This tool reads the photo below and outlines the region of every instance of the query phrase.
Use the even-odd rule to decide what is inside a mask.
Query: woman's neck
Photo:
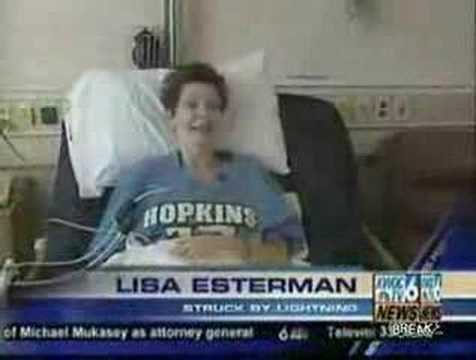
[[[184,164],[191,172],[194,177],[203,182],[208,183],[213,182],[216,178],[218,172],[218,168],[219,164],[214,152],[210,149],[195,149],[192,151],[181,150],[182,159]]]

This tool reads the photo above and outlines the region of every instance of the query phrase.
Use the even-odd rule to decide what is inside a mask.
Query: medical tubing
[[[104,246],[101,242],[96,247],[81,257],[73,260],[64,261],[44,262],[24,262],[11,265],[15,268],[18,269],[29,266],[46,267],[51,267],[72,266],[80,263],[87,260],[91,256],[99,249]],[[51,223],[55,223],[67,226],[72,228],[98,234],[99,230],[95,228],[82,225],[76,223],[61,219],[57,218],[51,218],[46,221]],[[134,236],[138,236],[147,243],[151,242],[149,238],[142,234],[135,232],[131,232]],[[120,241],[120,237],[117,239],[113,240],[113,243]],[[103,254],[99,254],[97,258],[105,256]],[[119,227],[117,221],[115,228]],[[118,232],[123,235],[125,233]]]
[[[95,266],[101,261],[105,259],[106,259],[113,254],[116,247],[120,245],[121,238],[122,239],[124,239],[125,235],[123,233],[119,232],[115,239],[106,247],[102,253],[98,253],[100,254],[92,260],[89,264],[84,267],[88,269]]]
[[[47,219],[47,223],[59,224],[76,229],[84,231],[93,233],[97,233],[98,229],[96,228],[83,225],[72,222],[58,218],[51,218]]]
[[[56,283],[71,279],[88,269],[95,266],[99,262],[108,257],[109,255],[114,253],[115,248],[119,245],[121,240],[124,236],[124,234],[119,232],[115,238],[107,246],[102,253],[101,253],[87,265],[77,270],[72,271],[65,274],[48,279],[40,280],[22,281],[20,280],[14,281],[13,285],[20,287],[36,286],[47,285]],[[46,266],[47,263],[31,263]],[[17,266],[21,264],[12,264],[12,266]],[[78,261],[82,258],[79,258],[73,261]],[[143,236],[147,239],[148,238],[141,234]],[[55,263],[51,263],[54,265]]]
[[[126,216],[124,216],[125,209],[130,211],[129,204],[131,203],[127,202],[119,209],[118,215],[113,221],[110,228],[106,231],[100,230],[58,218],[51,218],[47,220],[48,222],[60,224],[84,231],[95,233],[102,232],[109,234],[116,231],[115,237],[110,241],[106,238],[100,239],[96,245],[85,254],[80,257],[73,260],[64,261],[42,262],[25,262],[16,264],[12,264],[12,267],[17,270],[27,266],[34,267],[53,267],[72,266],[88,262],[87,264],[75,270],[73,270],[65,274],[48,279],[27,281],[15,280],[13,283],[14,286],[26,286],[50,284],[62,281],[73,277],[77,274],[98,265],[102,261],[106,259],[114,253],[116,249],[125,239],[126,233],[132,233],[150,243],[150,238],[142,234],[131,232],[131,225]],[[133,201],[133,204],[138,203]]]
[[[104,246],[104,244],[100,243],[92,249],[85,254],[80,257],[73,260],[62,261],[44,262],[25,262],[11,265],[18,269],[23,267],[30,266],[48,267],[63,266],[71,266],[76,265],[88,260],[95,255],[102,256],[102,253],[97,254],[97,252],[101,250]],[[118,231],[118,234],[108,246],[106,246],[106,251],[110,245],[115,243],[121,240],[121,236],[125,235]]]
[[[132,236],[137,237],[141,239],[144,243],[145,244],[151,244],[152,242],[152,240],[148,237],[145,235],[138,232],[131,232],[128,234],[134,235]]]
[[[53,277],[48,279],[38,280],[30,280],[26,281],[22,280],[14,280],[11,286],[18,287],[25,287],[38,286],[55,284],[61,282],[71,279],[80,274],[85,272],[85,268],[81,268],[78,270],[72,271],[65,274]]]
[[[102,253],[101,253],[87,265],[77,270],[72,271],[65,274],[50,278],[51,279],[25,281],[19,280],[13,281],[13,286],[19,287],[36,286],[52,284],[66,280],[72,278],[77,275],[83,272],[91,267],[95,265],[95,261],[96,261],[103,257],[109,252],[113,251],[115,246],[117,246],[124,234],[118,233],[117,235],[104,250]],[[82,261],[85,260],[80,258],[84,258],[87,256],[83,256],[70,262],[77,262],[80,260]],[[46,263],[38,263],[43,265]],[[16,266],[13,263],[12,266]],[[20,264],[16,264],[17,266]]]

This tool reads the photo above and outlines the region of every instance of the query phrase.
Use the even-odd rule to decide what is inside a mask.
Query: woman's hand
[[[239,265],[250,264],[259,265],[282,264],[288,263],[287,249],[284,241],[277,239],[268,240],[264,243],[259,239],[255,239],[243,240],[239,238],[230,236],[201,235],[190,237],[168,240],[174,243],[169,252],[173,255],[185,258],[192,264],[209,265]]]
[[[169,252],[173,255],[185,258],[193,264],[214,265],[221,264],[225,265],[238,264],[242,264],[247,262],[248,254],[248,248],[244,241],[238,238],[227,236],[202,235],[169,240],[174,243]]]
[[[289,264],[289,258],[287,248],[285,241],[277,238],[273,239],[268,239],[265,241],[251,241],[250,246],[250,255],[249,262],[255,265],[268,265]]]

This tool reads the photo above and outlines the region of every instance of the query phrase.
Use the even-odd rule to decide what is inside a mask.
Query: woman
[[[296,215],[289,210],[279,190],[257,163],[251,158],[217,151],[215,145],[218,129],[223,125],[228,96],[225,80],[210,65],[197,63],[179,69],[168,76],[165,83],[162,101],[171,118],[171,127],[179,151],[163,158],[147,160],[138,165],[122,180],[113,196],[92,246],[94,250],[103,254],[95,263],[102,262],[115,252],[122,250],[126,251],[114,257],[111,263],[141,263],[140,258],[147,257],[146,264],[155,258],[158,265],[162,262],[166,264],[177,263],[191,264],[286,263],[291,258],[302,254],[306,247],[303,232]],[[118,239],[118,232],[135,234],[126,241],[119,240],[112,246],[113,239]],[[163,252],[169,255],[164,261]]]

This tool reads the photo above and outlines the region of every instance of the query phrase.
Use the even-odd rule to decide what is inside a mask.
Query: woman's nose
[[[204,104],[197,106],[196,111],[197,115],[201,116],[206,117],[209,115],[209,108]]]

